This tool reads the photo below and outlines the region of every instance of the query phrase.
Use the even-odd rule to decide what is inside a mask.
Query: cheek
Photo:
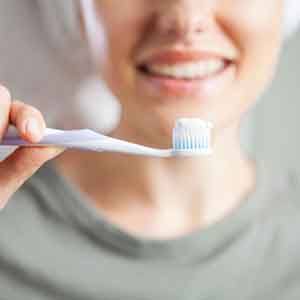
[[[224,0],[220,6],[218,13],[225,21],[229,23],[234,31],[242,31],[244,36],[248,36],[255,35],[262,36],[269,33],[277,32],[278,28],[282,21],[283,4],[282,0],[250,0],[252,1],[242,0],[237,1],[235,0]]]
[[[107,83],[111,89],[112,92],[122,101],[131,89],[130,88],[134,83],[135,69],[134,58],[135,48],[139,43],[140,36],[143,36],[143,28],[145,28],[145,20],[147,20],[146,16],[139,12],[147,10],[141,8],[142,3],[139,1],[140,5],[136,4],[134,9],[129,9],[131,6],[119,4],[122,6],[117,9],[107,8],[109,9],[101,9],[105,12],[101,16],[103,23],[107,48],[106,54],[101,65],[101,71],[102,77]],[[132,11],[137,9],[137,12]]]
[[[239,79],[245,81],[255,90],[259,89],[263,89],[267,81],[271,80],[281,46],[282,38],[281,30],[282,14],[282,0],[266,0],[262,2],[261,0],[251,0],[251,2],[244,0],[237,1],[233,0],[224,1],[230,9],[223,8],[223,22],[228,31],[235,43],[240,49],[240,56],[238,70]],[[233,2],[230,6],[227,2]]]
[[[220,120],[219,125],[221,129],[235,120],[240,119],[255,103],[267,86],[271,81],[278,58],[279,51],[281,47],[281,18],[280,14],[281,10],[280,6],[274,7],[275,0],[265,0],[264,2],[255,0],[248,1],[244,0],[230,0],[223,2],[228,4],[219,15],[219,20],[226,35],[239,48],[240,56],[237,62],[237,76],[232,86],[229,87],[227,94],[227,99],[230,99],[230,105],[225,101],[223,105],[216,101],[212,109],[215,120]],[[263,12],[259,13],[260,9]],[[230,6],[229,1],[232,3]]]

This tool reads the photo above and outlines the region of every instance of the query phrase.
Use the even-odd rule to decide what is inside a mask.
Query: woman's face
[[[101,35],[93,37],[102,41],[99,58],[102,77],[107,83],[113,94],[117,96],[123,107],[123,122],[142,136],[146,136],[161,144],[165,135],[170,135],[176,118],[181,117],[199,117],[213,122],[217,131],[237,122],[266,87],[272,78],[278,57],[282,38],[281,29],[283,6],[283,0],[160,0],[94,0],[94,9]]]

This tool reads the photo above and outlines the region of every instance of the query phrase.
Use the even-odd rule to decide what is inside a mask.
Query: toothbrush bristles
[[[183,154],[193,154],[197,153],[202,154],[207,154],[211,153],[210,137],[211,133],[212,124],[197,118],[186,118],[177,120],[176,125],[173,131],[173,149],[176,153]]]

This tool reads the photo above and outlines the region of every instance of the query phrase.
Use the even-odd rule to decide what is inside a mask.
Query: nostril
[[[195,17],[194,20],[190,20],[190,23],[189,23],[191,30],[192,31],[196,33],[201,33],[207,30],[211,22],[209,17],[207,17],[203,15],[204,16]]]
[[[172,7],[166,7],[165,10],[155,15],[156,22],[155,20],[157,26],[162,33],[169,36],[176,36],[181,37],[192,34],[197,33],[201,33],[207,30],[212,23],[213,15],[211,12],[208,13],[207,9],[197,9],[193,7],[187,7],[180,5],[176,5]]]
[[[157,13],[156,18],[156,25],[158,29],[162,34],[170,36],[181,34],[186,31],[186,18],[183,13],[181,9],[177,6],[175,7],[170,7],[172,8],[166,7],[164,10]]]

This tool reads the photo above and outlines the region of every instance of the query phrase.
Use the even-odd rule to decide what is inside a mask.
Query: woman
[[[238,135],[241,119],[272,80],[283,41],[284,8],[285,2],[281,0],[249,1],[221,0],[140,1],[94,0],[91,4],[89,18],[95,17],[96,31],[92,35],[87,25],[82,29],[90,43],[102,78],[119,99],[123,109],[120,123],[110,136],[156,147],[169,147],[174,120],[179,117],[197,117],[214,122],[213,143],[213,155],[189,158],[157,159],[108,153],[95,153],[53,148],[18,149],[0,165],[1,206],[12,200],[0,217],[0,288],[2,299],[299,299],[300,295],[300,240],[295,231],[300,225],[300,213],[295,190],[288,186],[283,191],[277,189],[276,183],[261,162],[246,156],[241,149]],[[8,89],[1,87],[1,136],[3,136],[9,122],[15,125],[24,139],[35,142],[40,140],[46,125],[40,111],[19,101],[11,101]]]

